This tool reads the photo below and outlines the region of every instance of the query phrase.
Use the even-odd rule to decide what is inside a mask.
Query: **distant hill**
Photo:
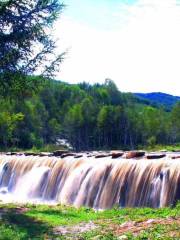
[[[144,100],[148,100],[152,105],[159,106],[163,106],[168,110],[172,108],[174,104],[176,104],[179,100],[180,102],[180,97],[178,96],[174,96],[169,94],[158,92],[153,92],[151,93],[134,93],[135,96],[143,100],[144,98]]]

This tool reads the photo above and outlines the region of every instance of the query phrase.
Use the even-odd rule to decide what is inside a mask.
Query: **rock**
[[[77,156],[73,153],[65,153],[61,155],[61,159],[62,158],[73,156]]]
[[[16,152],[11,152],[11,155],[18,155],[18,153]]]
[[[18,152],[17,151],[16,156],[20,156],[24,155],[24,152]]]
[[[121,240],[127,240],[129,238],[125,235],[121,235],[123,236],[120,236],[116,239]]]
[[[163,149],[159,151],[162,152],[166,153],[168,151],[166,149]]]
[[[115,151],[111,152],[112,159],[115,159],[120,157],[125,153],[123,152],[118,151]]]
[[[178,153],[179,152],[180,154],[180,149],[175,149],[177,150],[173,149],[172,152],[177,152]]]
[[[75,155],[74,158],[79,158],[83,157],[83,155]]]
[[[156,222],[156,220],[154,219],[150,219],[145,222],[148,224],[150,224]]]
[[[178,156],[172,156],[171,159],[179,159],[180,157],[180,155],[176,155]]]
[[[9,155],[7,156],[11,155],[11,152],[7,152],[6,155]]]
[[[27,156],[38,156],[38,153],[30,152],[25,152],[24,155]]]
[[[1,187],[0,194],[7,194],[8,192],[8,191],[7,187],[3,187],[2,189]]]
[[[158,159],[163,158],[167,155],[165,154],[160,154],[162,153],[157,154],[159,153],[155,154],[154,153],[152,154],[147,154],[146,157],[148,159]]]
[[[111,156],[111,154],[99,154],[94,157],[96,158],[103,158]]]
[[[53,156],[53,154],[49,152],[42,152],[38,154],[40,157],[44,157],[45,156],[49,157]]]
[[[65,235],[70,234],[75,236],[77,234],[83,233],[89,231],[91,231],[97,228],[97,226],[92,222],[88,222],[90,223],[81,223],[77,225],[69,226],[59,226],[55,227],[53,232],[58,235],[61,234],[61,235]],[[75,239],[74,237],[73,239]],[[99,239],[98,237],[97,239]]]
[[[53,152],[53,156],[61,156],[61,155],[69,153],[69,151],[67,150],[57,150]]]
[[[12,155],[10,156],[15,155],[18,153],[14,152],[7,152],[6,155]]]
[[[124,156],[126,159],[137,158],[142,157],[146,154],[145,153],[144,151],[130,151],[124,154],[126,155]]]

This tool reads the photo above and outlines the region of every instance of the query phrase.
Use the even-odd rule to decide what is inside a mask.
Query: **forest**
[[[180,102],[177,102],[170,111],[160,106],[153,106],[148,100],[144,100],[130,93],[124,93],[120,92],[114,82],[110,79],[106,79],[104,83],[91,85],[85,82],[77,84],[70,84],[59,81],[43,79],[38,79],[38,77],[34,77],[39,82],[38,87],[34,92],[24,98],[18,97],[10,98],[1,96],[0,103],[0,146],[2,150],[13,148],[22,149],[41,148],[48,144],[57,144],[59,139],[67,139],[75,151],[102,149],[115,149],[119,148],[126,149],[134,149],[140,147],[152,146],[156,144],[169,145],[180,142]]]

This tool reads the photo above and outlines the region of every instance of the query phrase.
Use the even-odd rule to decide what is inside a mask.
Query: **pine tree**
[[[56,45],[50,32],[55,21],[59,16],[64,6],[63,4],[59,3],[59,0],[0,0],[0,89],[2,94],[7,95],[14,93],[20,95],[20,94],[36,88],[37,78],[31,77],[34,73],[44,77],[52,77],[63,58],[64,52],[56,56],[54,52]]]

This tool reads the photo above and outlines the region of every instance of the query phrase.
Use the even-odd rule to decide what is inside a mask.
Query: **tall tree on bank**
[[[56,45],[51,34],[51,30],[54,22],[59,16],[64,5],[59,2],[59,0],[0,0],[0,88],[1,94],[5,96],[12,95],[24,96],[33,90],[37,88],[37,78],[33,77],[29,77],[30,75],[37,74],[43,77],[52,77],[63,58],[64,52],[56,56],[54,52]]]

